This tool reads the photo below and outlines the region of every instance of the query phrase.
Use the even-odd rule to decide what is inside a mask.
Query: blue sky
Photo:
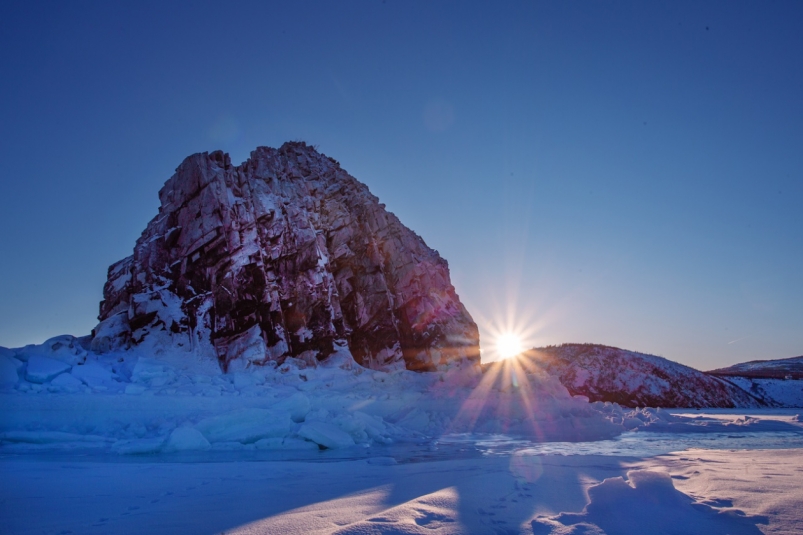
[[[66,3],[6,2],[0,24],[0,226],[0,345],[19,346],[63,333],[86,334],[94,325],[108,265],[131,253],[135,240],[158,209],[157,191],[186,155],[223,148],[239,163],[258,145],[278,146],[286,140],[305,140],[336,159],[449,261],[454,285],[480,327],[487,356],[495,332],[519,330],[531,345],[590,341],[656,354],[705,370],[755,358],[782,358],[803,354],[803,36],[801,2],[584,2],[388,2],[177,3]]]

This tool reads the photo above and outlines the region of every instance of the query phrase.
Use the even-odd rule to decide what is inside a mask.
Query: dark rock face
[[[136,243],[133,255],[110,266],[92,346],[98,352],[145,343],[184,349],[216,357],[225,370],[231,365],[257,365],[294,356],[313,363],[347,345],[358,364],[375,369],[433,370],[459,358],[479,363],[478,329],[450,283],[448,264],[371,195],[367,187],[345,172],[338,163],[303,143],[287,143],[278,149],[258,147],[244,164],[233,167],[228,155],[219,151],[188,156],[159,192],[161,207]]]
[[[591,401],[608,401],[631,407],[698,408],[707,407],[730,408],[763,406],[763,402],[735,385],[689,367],[664,358],[601,345],[587,344],[565,344],[530,350],[519,356],[525,369],[539,369],[557,377],[572,395],[585,395]]]

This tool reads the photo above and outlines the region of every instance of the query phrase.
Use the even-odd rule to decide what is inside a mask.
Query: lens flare
[[[524,347],[522,341],[517,335],[510,333],[506,333],[499,336],[496,342],[496,348],[497,352],[502,359],[506,359],[517,355],[524,351]]]

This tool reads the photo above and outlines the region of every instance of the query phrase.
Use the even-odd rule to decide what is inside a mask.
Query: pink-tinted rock
[[[376,369],[432,370],[462,358],[479,363],[478,330],[450,283],[447,262],[382,206],[364,185],[344,171],[337,162],[304,144],[293,142],[276,149],[259,146],[241,166],[232,166],[228,155],[219,151],[192,155],[185,160],[160,191],[161,208],[137,242],[133,254],[110,267],[92,347],[96,352],[154,341],[217,357],[223,367],[262,364],[294,357],[323,359],[335,351],[334,342],[345,340],[357,363]]]

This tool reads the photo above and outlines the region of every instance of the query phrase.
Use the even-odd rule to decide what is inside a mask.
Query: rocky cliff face
[[[160,210],[137,241],[133,255],[110,266],[97,327],[93,332],[92,349],[100,352],[141,344],[169,346],[217,358],[224,370],[232,366],[246,367],[296,357],[313,364],[347,345],[358,364],[375,369],[433,370],[459,359],[479,363],[478,329],[450,283],[447,263],[391,213],[371,193],[336,162],[303,143],[287,143],[278,149],[258,147],[244,164],[233,167],[228,155],[219,151],[188,156],[160,191]]]

